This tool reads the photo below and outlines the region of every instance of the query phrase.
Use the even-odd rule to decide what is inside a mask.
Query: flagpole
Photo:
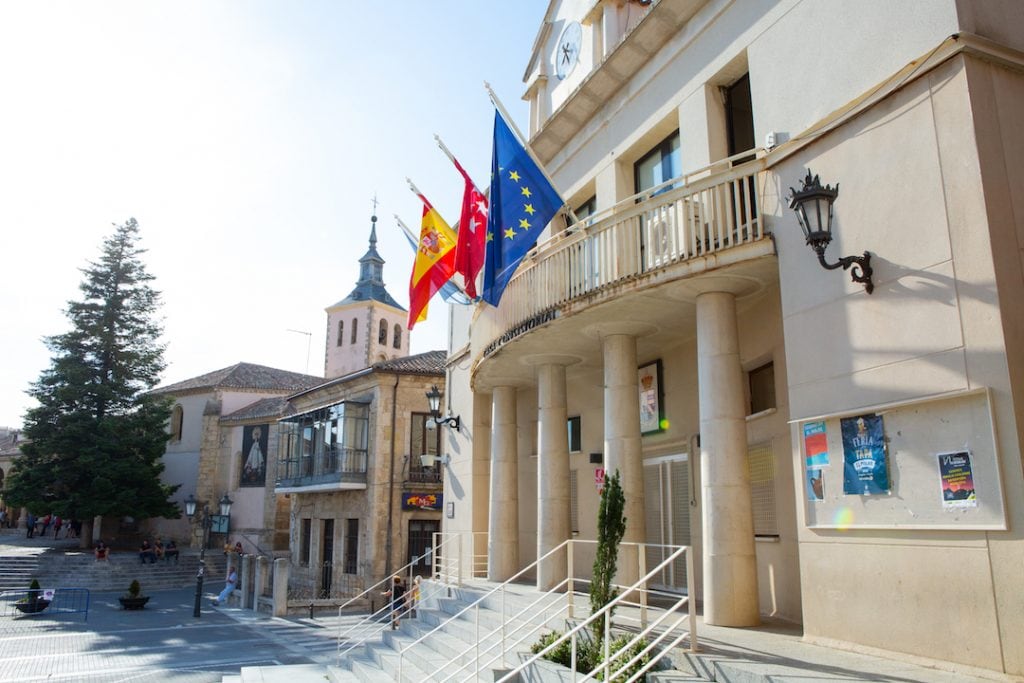
[[[414,243],[418,243],[418,238],[413,232],[402,220],[397,214],[393,214],[396,221],[398,225]]]
[[[548,173],[545,166],[536,155],[502,103],[487,81],[485,80],[484,85],[494,106],[497,108],[500,114],[518,138],[520,143],[529,155],[550,185],[554,188],[556,187],[555,183]],[[572,219],[573,224],[580,222],[574,211],[567,203],[563,205],[567,210],[569,215]]]
[[[475,188],[479,187],[462,166],[442,140],[438,134],[434,134],[434,137],[439,147],[456,167],[459,171]]]
[[[419,189],[413,182],[410,178],[406,177],[406,180],[411,191],[419,197],[423,201],[427,204],[428,208],[433,208],[430,203]]]

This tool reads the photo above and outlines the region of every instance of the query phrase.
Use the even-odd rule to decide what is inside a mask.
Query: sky
[[[355,288],[359,257],[366,252],[375,196],[378,244],[388,291],[406,308],[413,252],[396,226],[395,214],[418,233],[421,205],[404,180],[409,176],[451,224],[458,219],[463,181],[432,138],[438,133],[481,188],[489,175],[494,110],[482,83],[488,81],[521,130],[529,121],[522,77],[548,1],[396,0],[389,2],[232,0],[123,2],[80,0],[72,2],[0,2],[0,252],[4,266],[0,297],[0,426],[18,427],[33,401],[24,391],[51,362],[43,338],[67,330],[66,303],[79,298],[80,269],[98,257],[102,241],[131,216],[139,220],[145,262],[162,297],[167,384],[245,361],[322,376],[327,308]],[[435,296],[426,322],[418,324],[410,336],[412,353],[447,348],[447,305]]]

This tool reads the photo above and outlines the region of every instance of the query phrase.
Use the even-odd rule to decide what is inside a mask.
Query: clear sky
[[[404,183],[408,175],[452,224],[457,220],[462,190],[460,177],[432,139],[437,132],[483,188],[489,173],[493,111],[482,83],[489,81],[521,129],[528,123],[522,77],[548,1],[406,0],[383,2],[280,0],[76,2],[7,2],[0,4],[0,225],[3,283],[0,289],[0,426],[18,426],[31,401],[24,391],[51,359],[41,338],[66,330],[65,302],[79,297],[80,268],[98,256],[100,244],[116,224],[135,216],[140,224],[146,263],[163,297],[168,384],[243,361],[306,372],[322,374],[327,307],[350,293],[358,276],[357,260],[366,250],[374,195],[378,197],[378,242],[388,291],[406,307],[413,253],[395,225],[394,213],[418,232],[421,205]],[[447,307],[438,296],[410,339],[414,353],[447,347]]]

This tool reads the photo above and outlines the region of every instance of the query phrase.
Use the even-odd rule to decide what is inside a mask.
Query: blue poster
[[[841,419],[841,427],[844,456],[844,495],[865,495],[886,493],[890,490],[885,450],[883,421],[880,415],[868,414],[855,417]]]

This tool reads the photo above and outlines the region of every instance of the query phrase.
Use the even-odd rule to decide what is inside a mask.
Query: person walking
[[[393,576],[393,582],[390,590],[382,592],[391,600],[391,626],[392,630],[396,630],[399,626],[401,615],[405,608],[405,600],[406,588],[400,575]]]
[[[26,538],[33,538],[35,532],[36,518],[30,511],[26,518],[26,527],[27,531]]]
[[[233,565],[229,570],[226,579],[226,583],[225,587],[218,596],[218,597],[213,600],[213,604],[217,606],[221,603],[226,601],[236,588],[238,578],[236,570]]]

